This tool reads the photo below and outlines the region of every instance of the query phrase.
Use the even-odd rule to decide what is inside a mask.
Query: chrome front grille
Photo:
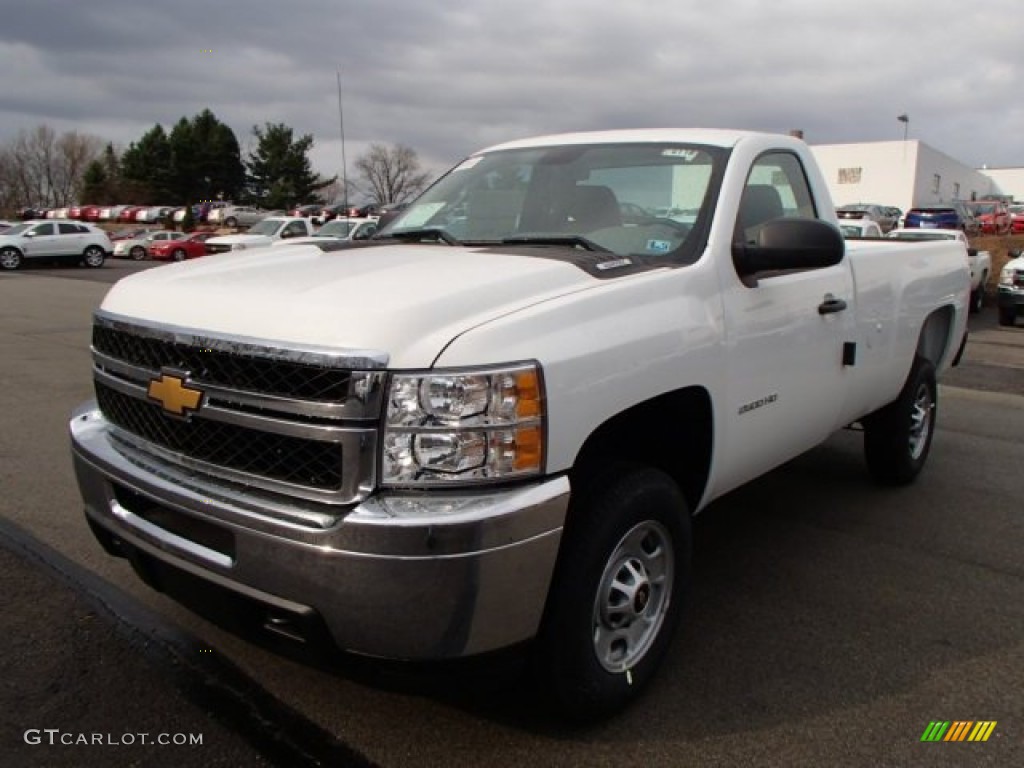
[[[310,501],[348,505],[364,498],[374,489],[378,424],[382,406],[385,355],[361,350],[291,349],[253,339],[210,335],[175,327],[142,325],[98,311],[94,321],[93,343],[95,389],[99,407],[115,432],[131,449],[147,452],[155,460],[184,468],[193,477],[222,480]],[[151,380],[170,373],[203,392],[201,408],[186,418],[169,413],[147,391]]]

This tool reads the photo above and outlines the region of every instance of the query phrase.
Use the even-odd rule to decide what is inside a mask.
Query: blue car
[[[918,206],[910,209],[904,219],[904,228],[925,228],[962,230],[969,236],[979,235],[980,227],[977,220],[967,206],[960,202],[955,201],[950,203],[942,203]]]

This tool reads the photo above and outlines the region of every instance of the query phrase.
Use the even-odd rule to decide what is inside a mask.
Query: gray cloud
[[[336,71],[341,67],[348,163],[373,142],[408,144],[437,172],[481,146],[537,133],[623,127],[706,126],[781,131],[801,127],[812,144],[888,140],[903,136],[898,114],[910,114],[909,134],[971,165],[1024,165],[1024,110],[1014,104],[1014,84],[1024,77],[1012,20],[1018,9],[1010,0],[991,0],[982,9],[949,0],[864,0],[852,6],[809,0],[723,0],[715,4],[661,0],[634,0],[616,5],[585,0],[477,0],[457,8],[450,2],[389,3],[369,0],[308,0],[287,4],[254,0],[184,1],[155,5],[120,0],[0,2],[0,58],[5,84],[0,94],[0,141],[44,121],[59,130],[79,129],[126,146],[158,121],[166,127],[207,107],[233,127],[245,147],[253,124],[283,122],[315,137],[314,162],[328,176],[341,170]]]

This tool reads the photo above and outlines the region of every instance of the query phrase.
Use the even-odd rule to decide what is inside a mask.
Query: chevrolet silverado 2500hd
[[[74,461],[88,521],[109,552],[128,557],[148,583],[171,592],[182,574],[234,597],[271,630],[301,637],[321,631],[348,652],[400,659],[445,659],[524,644],[551,701],[570,714],[593,717],[622,707],[651,678],[670,643],[688,582],[691,516],[714,499],[816,445],[845,425],[862,424],[867,467],[882,484],[908,484],[925,465],[936,424],[936,375],[952,364],[963,346],[970,283],[965,251],[957,242],[843,241],[823,179],[805,143],[790,137],[730,131],[646,130],[556,136],[509,143],[476,153],[451,170],[372,240],[332,254],[300,245],[283,261],[276,249],[219,256],[136,274],[115,284],[96,313],[92,343],[96,397],[70,421]]]

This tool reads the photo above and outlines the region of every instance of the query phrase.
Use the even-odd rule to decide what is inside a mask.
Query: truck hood
[[[565,294],[594,287],[600,282],[568,262],[483,249],[418,244],[377,246],[322,253],[315,245],[226,254],[150,269],[119,281],[108,293],[100,308],[121,318],[289,346],[376,351],[388,354],[390,368],[428,368],[447,344],[459,334],[495,318]]]

